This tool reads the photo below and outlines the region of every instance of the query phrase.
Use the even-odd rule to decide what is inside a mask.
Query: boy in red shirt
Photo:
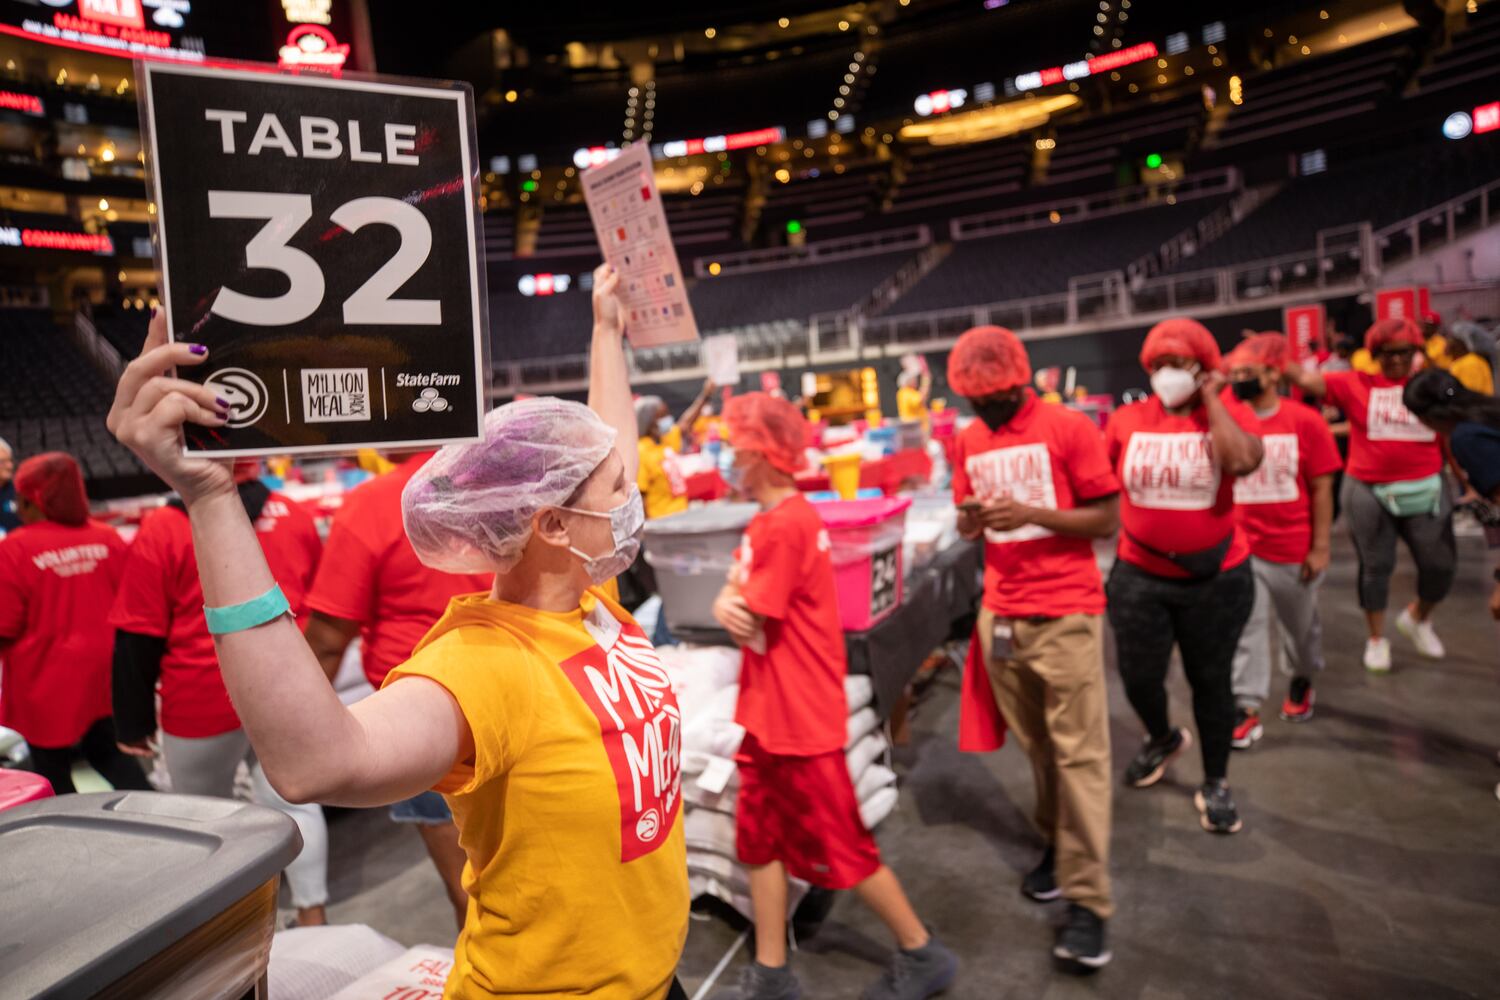
[[[37,454],[20,465],[15,480],[21,526],[0,540],[0,657],[3,661],[3,690],[0,694],[0,722],[20,732],[30,746],[32,766],[60,795],[76,791],[71,775],[75,748],[114,788],[144,790],[150,787],[138,764],[118,749],[111,712],[110,671],[113,631],[98,613],[112,601],[123,571],[127,546],[112,527],[90,520],[83,479],[75,459],[63,452]]]
[[[747,866],[755,918],[756,955],[735,990],[720,994],[720,1000],[798,1000],[801,986],[786,964],[787,873],[826,889],[854,889],[891,930],[900,947],[891,970],[864,993],[867,1000],[923,1000],[950,987],[958,970],[955,956],[934,939],[915,914],[895,874],[882,864],[873,838],[863,825],[843,750],[846,736],[845,655],[828,536],[817,510],[796,490],[793,475],[804,464],[805,420],[792,404],[758,392],[732,398],[725,415],[735,453],[730,484],[763,508],[747,528],[732,576],[715,603],[715,615],[744,651],[736,719],[747,731],[737,760],[742,784],[737,809],[737,852]]]
[[[1235,481],[1236,517],[1250,544],[1256,601],[1234,657],[1233,682],[1237,711],[1232,747],[1246,750],[1263,735],[1259,709],[1269,692],[1273,611],[1281,630],[1284,670],[1293,676],[1281,717],[1298,723],[1312,717],[1314,695],[1311,675],[1324,669],[1318,595],[1330,557],[1330,532],[1333,510],[1333,478],[1342,465],[1333,435],[1318,410],[1280,395],[1281,369],[1291,357],[1287,338],[1279,333],[1261,333],[1239,344],[1226,360],[1233,395],[1250,406],[1259,421],[1265,456],[1257,471]]]
[[[1110,742],[1102,642],[1105,597],[1091,539],[1110,537],[1118,529],[1118,484],[1098,428],[1083,414],[1037,399],[1030,389],[1031,367],[1024,346],[1010,330],[989,326],[971,329],[956,342],[948,361],[948,382],[979,416],[958,435],[954,447],[953,488],[961,535],[985,539],[985,590],[977,630],[992,690],[1010,729],[1031,761],[1036,785],[1035,822],[1046,843],[1042,862],[1023,880],[1022,893],[1037,901],[1068,897],[1068,919],[1057,935],[1053,953],[1072,971],[1093,971],[1110,962],[1104,926],[1113,911],[1107,862],[1111,820]]]
[[[391,669],[404,662],[457,595],[491,590],[493,576],[448,574],[421,565],[404,531],[401,508],[402,490],[434,454],[429,451],[405,457],[400,465],[351,491],[334,517],[320,565],[306,601],[311,613],[305,631],[306,639],[332,681],[354,636],[362,637],[362,666],[371,686],[378,690]],[[389,807],[393,821],[415,825],[440,876],[460,927],[466,918],[468,897],[461,880],[466,859],[451,812],[439,793],[428,791]]]

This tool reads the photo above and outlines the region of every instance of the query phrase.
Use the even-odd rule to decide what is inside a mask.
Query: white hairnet
[[[443,447],[416,473],[403,490],[402,507],[405,531],[420,561],[428,567],[452,573],[506,572],[517,563],[530,536],[533,516],[544,507],[562,506],[610,453],[617,433],[584,404],[544,397],[509,403],[486,414],[483,442]]]
[[[637,398],[634,404],[638,433],[638,437],[644,437],[651,432],[657,421],[659,412],[665,403],[660,396],[652,395],[645,395]]]

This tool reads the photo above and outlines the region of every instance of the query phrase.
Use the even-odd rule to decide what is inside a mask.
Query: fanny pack
[[[1233,539],[1233,529],[1219,542],[1209,548],[1188,552],[1166,552],[1150,545],[1122,528],[1123,533],[1136,545],[1150,554],[1170,562],[1187,573],[1191,580],[1200,581],[1211,579],[1219,574]]]
[[[1394,516],[1403,518],[1424,515],[1438,515],[1440,508],[1443,485],[1440,473],[1428,477],[1371,485],[1371,490],[1384,507]]]

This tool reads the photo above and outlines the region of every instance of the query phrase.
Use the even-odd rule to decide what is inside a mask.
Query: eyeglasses
[[[1382,348],[1377,352],[1377,356],[1382,358],[1399,359],[1408,359],[1414,356],[1416,352],[1415,347],[1400,347],[1396,348]]]

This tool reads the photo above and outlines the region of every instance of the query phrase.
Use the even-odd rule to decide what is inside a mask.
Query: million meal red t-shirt
[[[396,468],[352,490],[335,514],[321,563],[306,602],[309,610],[360,623],[362,667],[371,685],[378,689],[391,669],[409,659],[416,645],[442,616],[454,596],[492,589],[493,575],[454,575],[422,566],[404,532],[401,505],[402,490],[434,452],[426,452],[407,459]]]
[[[203,600],[188,516],[176,507],[165,507],[148,514],[142,521],[126,562],[125,572],[108,621],[113,628],[166,639],[166,649],[160,668],[161,728],[172,736],[201,739],[233,731],[241,725],[224,685],[210,633],[203,614]],[[254,526],[264,555],[294,614],[300,614],[318,563],[321,544],[312,518],[302,506],[273,491]]]
[[[1213,454],[1207,411],[1202,405],[1182,416],[1168,413],[1157,396],[1125,406],[1110,416],[1105,433],[1107,450],[1122,486],[1121,526],[1117,557],[1155,575],[1183,580],[1190,575],[1173,562],[1146,549],[1138,541],[1158,551],[1182,554],[1211,549],[1229,536],[1231,540],[1220,569],[1227,570],[1247,560],[1250,550],[1245,535],[1236,525],[1232,477],[1224,476]],[[1233,398],[1224,404],[1236,423],[1250,434],[1259,429],[1253,411]]]
[[[971,498],[987,500],[1007,495],[1029,506],[1062,511],[1117,494],[1120,488],[1099,430],[1088,417],[1058,404],[1043,402],[1030,394],[1014,418],[997,432],[979,420],[972,421],[956,438],[952,486],[956,504]],[[984,607],[1005,617],[1059,617],[1070,614],[1098,614],[1104,611],[1105,597],[1090,538],[1056,534],[1034,524],[1010,531],[986,531]]]
[[[114,632],[99,612],[113,601],[124,568],[126,545],[114,528],[92,521],[75,527],[44,521],[18,528],[0,540],[0,658],[3,662],[3,682],[0,686],[0,723],[21,733],[28,743],[51,750],[77,744],[93,723],[111,715],[111,670]]]
[[[1289,399],[1280,399],[1275,413],[1257,419],[1265,457],[1256,471],[1235,481],[1234,492],[1238,520],[1246,535],[1253,556],[1274,563],[1300,564],[1306,557],[1311,545],[1312,480],[1338,471],[1343,466],[1330,428],[1319,412],[1306,405]]]
[[[1440,472],[1444,461],[1436,433],[1422,423],[1403,405],[1402,394],[1407,380],[1393,381],[1383,376],[1351,371],[1323,374],[1327,388],[1326,401],[1344,412],[1350,423],[1349,455],[1346,470],[1349,475],[1365,483],[1376,484],[1424,478]]]
[[[798,494],[757,515],[747,527],[736,556],[741,595],[752,612],[765,618],[765,654],[744,647],[736,719],[769,753],[807,757],[842,749],[845,745],[848,711],[844,686],[847,664],[828,535],[824,522],[808,500]]]

